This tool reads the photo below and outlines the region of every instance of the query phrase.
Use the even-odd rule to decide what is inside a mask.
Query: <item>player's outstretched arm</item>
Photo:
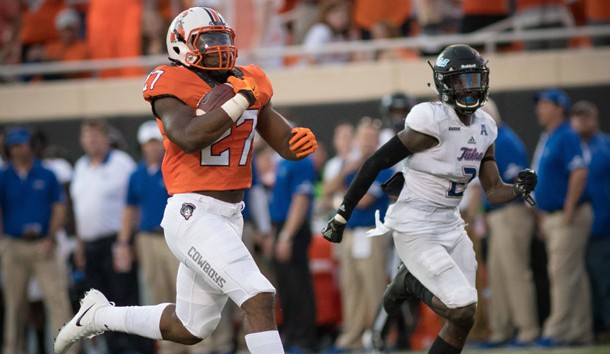
[[[261,111],[257,129],[262,138],[283,158],[289,160],[299,160],[312,153],[317,149],[317,142],[313,133],[307,128],[298,127],[293,129],[286,119],[273,108],[271,102],[268,102]]]
[[[334,218],[329,221],[327,225],[322,231],[323,236],[329,241],[337,243],[341,242],[344,227],[350,217],[353,210],[368,190],[381,170],[391,167],[411,154],[422,151],[437,145],[439,141],[432,137],[407,128],[391,139],[381,147],[372,155],[366,159],[348,189],[344,197],[343,201]]]
[[[537,183],[537,175],[533,170],[527,169],[520,171],[514,184],[510,184],[504,183],[500,177],[498,168],[495,159],[495,144],[491,144],[481,162],[479,176],[482,187],[488,200],[492,204],[499,204],[508,202],[520,197],[524,197],[532,205],[533,201],[529,195],[534,189]]]

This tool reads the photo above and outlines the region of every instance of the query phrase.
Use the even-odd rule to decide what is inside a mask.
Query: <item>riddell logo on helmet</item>
[[[475,64],[462,64],[461,67],[462,69],[475,68],[476,68],[477,65]]]

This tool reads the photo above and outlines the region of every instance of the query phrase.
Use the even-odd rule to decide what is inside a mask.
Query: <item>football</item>
[[[196,115],[201,115],[214,109],[219,107],[223,104],[228,100],[235,96],[235,94],[231,85],[227,83],[224,84],[216,85],[207,93],[202,97],[198,104],[198,107],[196,111]]]

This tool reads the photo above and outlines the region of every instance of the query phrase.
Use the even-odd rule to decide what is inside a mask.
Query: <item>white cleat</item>
[[[80,309],[72,319],[61,328],[54,342],[54,351],[58,354],[63,354],[76,342],[84,338],[91,338],[108,330],[106,326],[97,324],[93,322],[94,315],[98,309],[108,306],[114,306],[114,304],[108,301],[106,297],[99,291],[95,289],[90,289],[83,297],[80,301]]]

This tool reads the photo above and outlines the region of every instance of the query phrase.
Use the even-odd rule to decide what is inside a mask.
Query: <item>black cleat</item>
[[[401,263],[395,276],[384,292],[383,299],[383,307],[389,315],[398,315],[400,312],[400,308],[404,301],[414,298],[415,296],[411,291],[407,289],[406,282],[406,277],[409,273],[405,265]]]

